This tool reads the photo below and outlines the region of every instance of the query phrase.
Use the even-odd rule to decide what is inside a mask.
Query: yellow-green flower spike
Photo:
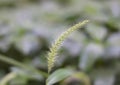
[[[48,54],[48,58],[47,56],[48,62],[48,72],[49,74],[54,66],[55,60],[56,62],[56,57],[58,53],[58,51],[62,43],[69,35],[70,34],[74,31],[76,30],[87,23],[88,21],[89,23],[89,20],[85,20],[85,21],[79,23],[71,27],[60,35],[55,41],[55,42],[50,49],[50,52]]]

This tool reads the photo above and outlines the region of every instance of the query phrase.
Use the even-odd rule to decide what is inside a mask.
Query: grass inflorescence
[[[47,56],[48,62],[48,72],[49,74],[54,66],[56,59],[56,57],[58,53],[58,51],[60,47],[63,42],[71,33],[79,28],[84,25],[88,22],[90,21],[88,20],[84,20],[86,21],[80,22],[77,24],[71,27],[60,35],[55,41],[55,42],[50,49],[50,52],[48,54],[48,58]]]

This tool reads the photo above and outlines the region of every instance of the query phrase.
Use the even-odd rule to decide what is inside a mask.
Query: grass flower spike
[[[56,62],[56,57],[58,53],[58,51],[62,43],[71,33],[79,28],[84,25],[88,22],[90,21],[86,20],[77,24],[72,27],[71,27],[60,35],[55,41],[55,42],[50,49],[50,52],[48,54],[48,58],[47,56],[48,62],[48,72],[49,74],[54,66],[55,60]]]

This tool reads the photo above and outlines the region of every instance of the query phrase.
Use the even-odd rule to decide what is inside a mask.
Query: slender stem
[[[36,68],[28,66],[19,62],[15,60],[2,55],[0,55],[0,60],[1,60],[7,63],[20,67],[24,69],[26,69],[32,71],[45,77],[49,76],[48,75],[47,73],[36,69]]]
[[[11,80],[16,77],[16,73],[12,72],[10,73],[9,73],[0,81],[0,85],[7,85],[7,83]]]

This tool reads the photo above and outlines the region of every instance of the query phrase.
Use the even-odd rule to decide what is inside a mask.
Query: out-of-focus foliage
[[[57,60],[55,69],[60,68],[69,68],[77,72],[81,71],[87,74],[91,80],[92,85],[120,85],[120,1],[118,0],[16,0],[0,0],[0,54],[4,55],[8,57],[16,60],[27,65],[32,66],[45,72],[47,72],[46,54],[49,50],[49,48],[53,42],[60,34],[62,32],[71,26],[78,22],[86,19],[90,19],[90,23],[81,29],[73,33],[64,43],[60,51],[58,56],[61,56]],[[0,60],[0,80],[2,80],[4,76],[11,72],[15,72],[19,73],[14,79],[10,80],[8,85],[45,85],[45,79],[37,74],[29,72],[28,71],[15,66],[11,65]],[[62,81],[56,84],[63,84],[74,85],[80,85],[81,82],[71,77]],[[60,78],[56,81],[61,80]]]

